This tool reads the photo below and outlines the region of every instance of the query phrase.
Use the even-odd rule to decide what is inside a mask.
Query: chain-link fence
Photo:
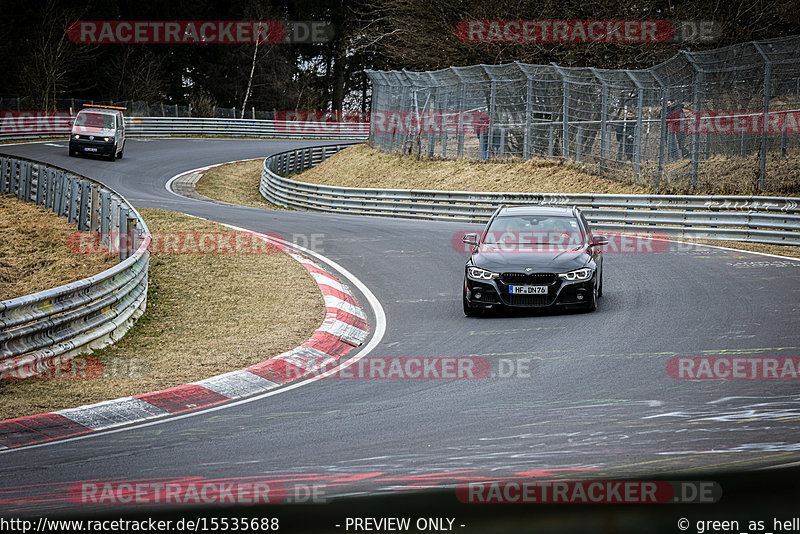
[[[450,68],[426,72],[392,71],[366,71],[373,85],[370,144],[383,151],[445,158],[506,159],[553,158],[576,163],[587,171],[652,187],[659,192],[701,191],[728,193],[767,191],[778,193],[800,193],[800,35],[785,38],[753,42],[702,52],[684,51],[665,62],[645,70],[614,70],[517,63]],[[487,115],[484,125],[476,122],[475,113]],[[376,115],[397,114],[379,122]]]

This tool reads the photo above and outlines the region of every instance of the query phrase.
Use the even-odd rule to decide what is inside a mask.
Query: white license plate
[[[517,286],[511,285],[513,286],[509,286],[509,294],[543,295],[548,295],[547,286],[535,286],[529,285]]]
[[[86,147],[85,146],[84,151],[91,152],[97,152],[98,150],[97,148],[93,147]]]

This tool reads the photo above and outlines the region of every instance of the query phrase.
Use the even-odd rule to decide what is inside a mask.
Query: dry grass
[[[573,165],[555,161],[538,159],[534,160],[501,162],[486,162],[467,160],[430,160],[383,153],[364,144],[346,149],[329,158],[321,165],[306,171],[293,178],[312,183],[357,187],[477,191],[498,192],[512,191],[554,193],[648,193],[647,187],[625,183],[588,174]]]
[[[238,162],[212,168],[205,172],[195,185],[196,192],[210,198],[244,206],[273,209],[282,209],[265,200],[259,190],[263,158],[260,159]]]
[[[72,282],[97,274],[115,265],[119,256],[99,254],[74,254],[67,246],[68,237],[77,232],[75,225],[50,211],[33,203],[21,201],[14,195],[0,194],[0,273],[0,301],[26,295]]]
[[[696,189],[690,189],[691,171],[691,164],[687,161],[668,163],[665,169],[671,178],[668,184],[662,186],[660,192],[664,194],[702,194],[735,195],[790,196],[800,196],[800,155],[795,151],[790,151],[783,157],[774,152],[767,152],[765,190],[759,190],[759,153],[753,154],[743,158],[715,155],[701,163]]]
[[[147,310],[128,334],[118,343],[92,354],[103,362],[105,370],[101,378],[80,380],[8,379],[0,381],[0,419],[40,413],[179,385],[249,366],[291,349],[305,341],[323,320],[325,311],[323,299],[315,282],[302,266],[285,254],[185,255],[155,255],[151,257]],[[142,212],[152,232],[201,231],[226,231],[218,225],[172,212],[143,208]]]

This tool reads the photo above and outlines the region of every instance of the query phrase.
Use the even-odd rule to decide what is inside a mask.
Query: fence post
[[[483,65],[483,69],[490,78],[491,82],[490,89],[489,114],[489,129],[487,133],[486,146],[488,151],[487,158],[490,156],[493,148],[494,132],[496,128],[496,82],[493,75]]]
[[[458,123],[457,144],[457,158],[462,159],[464,155],[465,132],[463,130],[463,112],[465,112],[466,92],[466,83],[463,77],[456,67],[450,67],[450,70],[456,74],[460,81],[460,93],[458,109],[459,113]]]
[[[670,146],[670,138],[671,134],[667,127],[667,101],[669,100],[668,89],[659,75],[651,68],[650,73],[659,85],[661,92],[662,100],[661,104],[660,129],[660,134],[657,176],[653,179],[653,186],[657,194],[659,183],[663,178],[664,170],[665,150]]]
[[[761,143],[759,169],[759,183],[758,185],[759,191],[763,191],[765,187],[766,169],[767,142],[769,106],[770,100],[772,63],[769,57],[758,43],[754,42],[753,44],[761,56],[765,63],[764,70],[764,90],[763,113]]]
[[[607,83],[596,68],[590,68],[591,71],[601,84],[601,148],[600,163],[601,171],[605,166],[605,162],[608,157],[607,119],[608,111],[608,88]]]
[[[527,72],[519,61],[514,61],[517,68],[522,72],[526,79],[526,91],[525,124],[523,138],[523,159],[530,159],[531,155],[530,146],[531,148],[531,127],[533,107],[533,94],[534,88],[532,75]]]
[[[556,70],[562,79],[563,89],[562,94],[563,98],[562,107],[562,159],[567,160],[569,157],[569,140],[568,136],[569,130],[569,83],[568,78],[564,70],[553,61],[552,65]]]
[[[630,70],[625,70],[626,73],[636,86],[638,95],[637,102],[637,110],[636,125],[634,131],[634,145],[635,149],[634,162],[634,169],[635,181],[638,183],[641,165],[642,124],[643,102],[643,98],[644,88],[641,83]]]
[[[704,72],[697,64],[691,52],[685,50],[681,52],[693,67],[696,73],[695,77],[694,86],[693,104],[695,114],[701,111],[702,101],[702,86],[704,82]],[[700,151],[699,140],[699,131],[695,128],[696,131],[692,134],[692,166],[690,188],[694,190],[697,186],[699,170],[699,155]]]

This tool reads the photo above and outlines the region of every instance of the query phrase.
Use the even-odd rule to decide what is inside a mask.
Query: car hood
[[[94,135],[98,137],[113,137],[115,134],[115,130],[108,128],[91,127],[83,126],[75,126],[72,132],[73,134],[90,135]]]
[[[567,249],[524,251],[498,251],[490,247],[483,247],[478,251],[472,254],[472,260],[475,266],[495,272],[509,272],[522,271],[526,268],[532,267],[537,271],[545,270],[555,272],[563,272],[584,267],[591,257],[583,247]]]

